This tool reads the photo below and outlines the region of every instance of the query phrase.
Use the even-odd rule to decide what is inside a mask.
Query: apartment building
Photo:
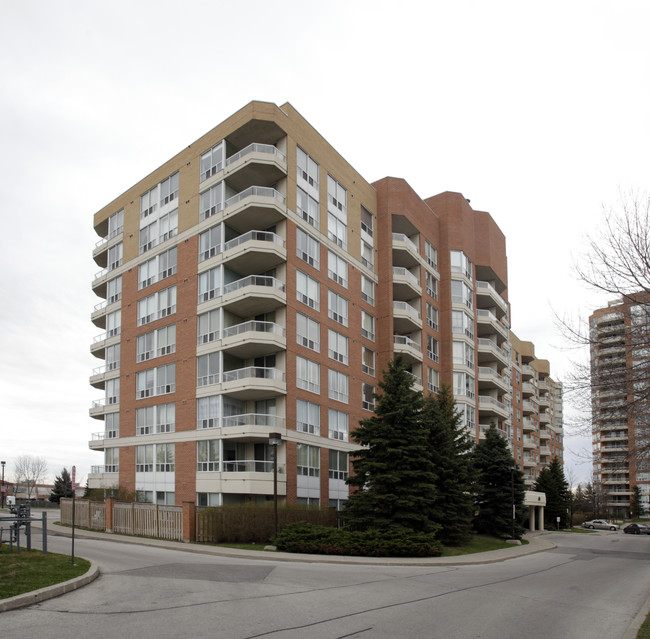
[[[161,504],[194,500],[200,505],[265,502],[273,496],[271,434],[280,434],[278,492],[287,502],[339,506],[348,494],[349,457],[357,448],[349,436],[359,420],[371,415],[377,382],[387,362],[399,353],[406,359],[416,387],[436,392],[442,382],[452,386],[466,427],[476,438],[493,421],[511,442],[511,358],[505,238],[489,214],[473,210],[461,193],[444,193],[423,201],[404,180],[389,177],[370,185],[291,105],[251,102],[95,214],[94,225],[100,239],[92,254],[100,269],[91,286],[100,299],[91,319],[101,330],[90,351],[104,363],[93,372],[90,383],[105,395],[89,411],[105,428],[94,435],[89,447],[104,453],[104,464],[93,468],[88,483],[95,487],[126,486]]]
[[[619,517],[628,517],[634,488],[638,486],[645,511],[650,511],[650,461],[646,453],[650,439],[650,420],[647,409],[648,394],[647,387],[648,331],[649,321],[646,295],[638,295],[612,301],[607,307],[595,310],[590,319],[593,468],[594,488],[603,512]]]

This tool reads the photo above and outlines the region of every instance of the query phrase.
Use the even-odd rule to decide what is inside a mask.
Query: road
[[[102,574],[95,582],[77,591],[24,609],[2,613],[0,623],[4,636],[55,638],[74,636],[141,638],[209,637],[231,639],[266,637],[273,639],[387,638],[504,639],[526,637],[534,639],[616,639],[622,636],[650,594],[650,537],[607,532],[587,534],[554,533],[550,538],[558,545],[556,549],[495,564],[456,566],[377,566],[271,561],[222,557],[90,539],[76,539],[76,554],[97,561]],[[50,551],[69,553],[70,539],[49,537]]]

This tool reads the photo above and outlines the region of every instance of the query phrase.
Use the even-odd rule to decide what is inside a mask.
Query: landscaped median
[[[81,558],[76,558],[73,566],[70,556],[21,548],[19,554],[15,547],[12,553],[8,544],[0,546],[0,612],[14,609],[33,604],[72,591],[93,581],[99,574],[96,564]]]

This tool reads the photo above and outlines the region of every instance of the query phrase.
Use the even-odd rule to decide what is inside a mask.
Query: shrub
[[[438,556],[442,553],[434,533],[416,533],[408,531],[390,530],[385,531],[373,529],[365,531],[352,531],[315,525],[304,522],[286,525],[272,541],[279,550],[287,552],[334,555],[386,557],[415,557]]]

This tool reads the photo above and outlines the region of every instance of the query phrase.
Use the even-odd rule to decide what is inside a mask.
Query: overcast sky
[[[78,477],[84,480],[92,464],[103,464],[103,455],[88,450],[87,440],[104,425],[88,416],[88,408],[103,393],[89,386],[90,372],[102,363],[90,355],[89,346],[100,330],[90,322],[90,311],[98,301],[90,287],[95,272],[93,214],[141,178],[250,101],[290,102],[370,182],[388,175],[405,178],[422,198],[447,190],[461,191],[476,210],[488,210],[507,237],[512,328],[521,339],[534,341],[538,357],[550,359],[553,378],[562,380],[570,371],[570,358],[553,323],[553,313],[585,316],[608,300],[588,292],[572,277],[571,263],[584,245],[584,235],[598,225],[603,205],[616,205],[619,189],[645,190],[650,173],[648,145],[650,122],[650,4],[646,1],[469,1],[386,2],[382,0],[240,2],[141,0],[111,2],[6,0],[0,4],[0,160],[5,230],[0,237],[0,458],[7,461],[7,478],[18,454],[45,456],[52,474],[76,464]],[[586,438],[566,436],[566,464],[580,481],[588,479],[591,469],[578,452],[591,448]]]

